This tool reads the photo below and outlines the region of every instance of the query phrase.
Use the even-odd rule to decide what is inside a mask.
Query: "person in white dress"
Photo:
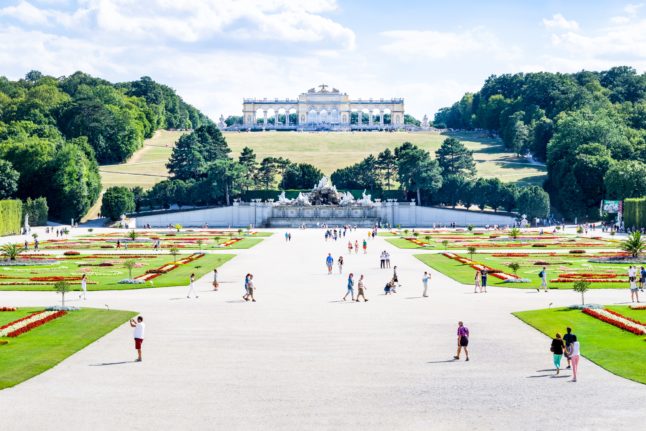
[[[187,295],[187,298],[190,298],[191,293],[192,294],[196,297],[194,298],[199,298],[199,297],[196,292],[194,285],[195,278],[195,274],[193,272],[190,276],[189,281],[189,287]]]

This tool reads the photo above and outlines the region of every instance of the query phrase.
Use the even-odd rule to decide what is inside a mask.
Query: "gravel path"
[[[220,268],[221,291],[210,291],[210,275],[199,281],[200,298],[187,300],[185,288],[90,293],[86,306],[139,310],[148,324],[143,363],[134,363],[131,328],[125,325],[45,373],[11,389],[0,391],[0,429],[41,430],[46,429],[139,430],[190,429],[246,430],[337,429],[404,430],[536,430],[565,426],[569,429],[637,429],[646,412],[646,386],[614,376],[583,358],[578,383],[568,383],[570,372],[552,379],[549,339],[512,316],[509,312],[577,303],[579,296],[571,291],[541,292],[496,288],[485,294],[472,294],[472,289],[433,271],[429,298],[421,298],[421,275],[427,268],[407,251],[394,248],[380,238],[369,241],[369,254],[347,255],[347,241],[324,242],[322,230],[293,231],[292,243],[285,243],[282,231],[252,249],[231,251],[240,255]],[[324,260],[328,251],[346,258],[345,272],[365,273],[369,303],[342,302],[346,275],[326,275]],[[43,292],[0,292],[1,303],[21,306],[50,304],[58,300],[54,293]],[[379,269],[378,254],[389,249],[403,285],[396,295],[385,297],[382,289],[391,272]],[[471,361],[453,361],[457,320],[463,320],[471,332]],[[593,290],[585,298],[594,303],[626,302],[626,290]],[[241,299],[244,274],[250,270],[255,276],[258,303],[246,303]],[[361,230],[348,237],[361,240],[366,231]]]

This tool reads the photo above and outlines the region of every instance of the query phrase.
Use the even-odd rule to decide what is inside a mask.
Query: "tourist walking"
[[[431,278],[431,274],[426,271],[425,271],[422,279],[423,285],[423,297],[428,297],[427,291],[428,289],[428,284]]]
[[[365,297],[365,290],[367,290],[367,288],[364,283],[364,276],[362,273],[358,282],[358,290],[357,295],[356,302],[360,302],[358,298],[362,297],[365,303],[369,300]]]
[[[642,265],[640,272],[640,290],[642,293],[645,286],[646,288],[646,270]]]
[[[191,293],[192,294],[196,297],[194,298],[199,298],[199,297],[196,293],[195,286],[194,288],[195,274],[193,273],[191,273],[189,279],[189,288],[187,294],[187,298],[190,298]]]
[[[354,295],[354,284],[353,273],[350,273],[348,277],[347,284],[347,291],[344,297],[343,296],[343,301],[346,301],[348,294],[351,296],[352,301],[354,301],[355,300]]]
[[[385,266],[386,268],[390,268],[391,267],[390,262],[390,256],[389,252],[386,251],[385,254]]]
[[[244,285],[244,294],[242,298],[246,301],[247,301],[249,296],[249,292],[248,285],[251,274],[249,273],[248,272],[245,276]]]
[[[214,268],[213,273],[213,290],[216,291],[217,291],[219,287],[218,276],[218,272],[217,268]]]
[[[397,266],[394,266],[393,269],[393,276],[392,278],[394,282],[399,288],[400,286],[397,271]]]
[[[482,292],[481,279],[481,272],[480,270],[476,270],[474,280],[474,293],[477,293],[479,289],[480,291],[481,292]]]
[[[572,374],[573,372],[572,382],[576,382],[577,380],[579,360],[580,360],[580,346],[576,336],[574,334],[570,346],[569,354],[572,366]]]
[[[538,287],[536,292],[540,292],[540,288],[542,288],[543,288],[545,292],[548,292],[547,283],[547,273],[546,268],[547,267],[543,266],[541,272],[540,270],[539,276],[541,280],[541,285],[539,289]]]
[[[355,240],[354,246],[355,252],[355,254],[358,254],[359,249],[359,245],[358,240]]]
[[[351,241],[348,241],[348,254],[351,254],[353,249],[353,246]]]
[[[560,365],[563,353],[565,348],[565,344],[559,333],[556,333],[555,337],[552,341],[550,349],[553,355],[553,362],[556,369],[556,375],[560,374]]]
[[[86,300],[87,288],[87,274],[83,274],[81,278],[81,294],[80,292],[79,299],[81,299]]]
[[[462,321],[458,321],[457,338],[457,342],[458,346],[457,349],[457,353],[454,357],[454,359],[459,360],[460,358],[461,351],[463,348],[466,356],[466,361],[469,361],[468,347],[470,334],[468,328],[464,325]]]
[[[563,340],[565,344],[565,354],[567,361],[567,365],[566,369],[570,369],[571,367],[571,358],[569,352],[572,341],[573,343],[573,338],[576,338],[576,336],[570,332],[573,330],[569,327],[566,328],[566,333],[563,337]]]
[[[639,291],[634,277],[630,279],[631,302],[635,302],[639,303],[639,294],[638,296]]]
[[[328,274],[332,274],[332,271],[334,260],[330,253],[328,253],[328,255],[326,258],[326,264],[328,272]]]
[[[343,267],[344,261],[343,256],[339,256],[337,262],[339,273],[340,274],[344,273],[343,272]]]
[[[484,291],[486,293],[488,273],[486,269],[484,269],[481,271],[481,275],[480,279],[481,283],[481,287]]]
[[[130,322],[130,326],[134,328],[134,335],[135,349],[137,350],[138,356],[135,362],[142,362],[142,346],[144,338],[145,332],[145,323],[142,321],[144,320],[142,316],[138,316],[136,320],[131,318]]]
[[[362,246],[364,254],[368,253],[367,252],[367,242],[364,238]]]
[[[248,277],[246,282],[246,286],[247,292],[245,301],[246,300],[247,302],[250,298],[252,302],[256,302],[254,295],[255,286],[253,280],[253,274],[248,274]]]
[[[384,251],[383,250],[380,256],[380,268],[383,269],[385,268],[385,256],[386,252]]]

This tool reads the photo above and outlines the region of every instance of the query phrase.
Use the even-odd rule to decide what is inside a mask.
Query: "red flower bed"
[[[62,253],[66,256],[75,256],[80,255],[80,252],[73,250],[69,250]]]
[[[44,311],[39,311],[41,312],[38,312],[30,314],[29,315],[19,319],[11,322],[3,326],[0,326],[0,330],[2,330],[11,326],[15,325],[15,324],[33,317],[34,315],[38,315],[39,314],[44,313]]]
[[[622,318],[630,321],[637,324],[644,326],[646,326],[646,322],[642,322],[637,320],[623,315],[614,311],[610,310],[606,308],[605,311],[609,313]]]
[[[599,313],[592,309],[588,308],[583,308],[583,313],[587,314],[604,322],[612,325],[624,330],[628,331],[637,335],[643,335],[644,332],[636,328],[626,325],[621,322],[607,317]]]
[[[563,273],[559,274],[559,278],[580,279],[594,278],[597,279],[614,279],[618,277],[618,275],[613,273]]]
[[[16,307],[0,307],[0,312],[13,312],[17,310]]]
[[[34,281],[46,281],[50,282],[67,281],[76,281],[81,280],[81,277],[77,276],[46,276],[42,277],[33,277],[29,278],[29,280]]]
[[[16,337],[29,331],[33,329],[43,325],[57,318],[64,316],[68,312],[64,311],[59,311],[57,312],[37,321],[30,323],[30,324],[11,332],[6,336],[11,337]],[[32,317],[33,315],[27,316]]]

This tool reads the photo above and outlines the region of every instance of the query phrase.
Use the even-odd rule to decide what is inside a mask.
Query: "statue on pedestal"
[[[225,129],[227,126],[225,122],[224,116],[222,115],[220,115],[219,120],[217,126],[220,129]]]

